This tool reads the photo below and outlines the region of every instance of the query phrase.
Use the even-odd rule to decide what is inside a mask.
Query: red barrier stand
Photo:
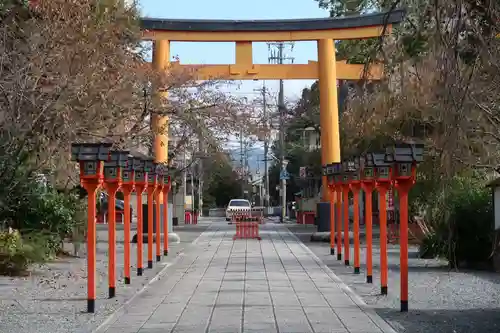
[[[313,212],[304,212],[303,215],[303,224],[314,224],[315,213]]]
[[[259,234],[259,223],[257,222],[236,222],[236,232],[234,236],[233,235],[233,240],[240,239],[256,239],[261,240],[261,238]]]
[[[241,221],[251,216],[247,210],[239,209],[235,210],[231,213],[231,220],[229,224],[232,224],[236,222]]]
[[[297,224],[303,224],[304,220],[303,222],[303,212],[301,211],[297,211],[296,216]]]
[[[191,224],[191,212],[189,211],[185,211],[185,224]]]

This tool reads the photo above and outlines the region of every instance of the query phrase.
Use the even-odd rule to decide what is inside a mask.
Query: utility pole
[[[244,172],[243,168],[244,164],[243,158],[244,160],[243,149],[243,131],[244,130],[240,129],[240,168],[241,186],[241,190],[242,198],[245,198],[244,193]]]
[[[191,199],[192,205],[191,210],[194,215],[195,204],[194,195],[194,166],[195,165],[191,164],[190,169],[191,178],[190,176],[191,192]]]
[[[279,129],[281,174],[286,174],[285,145],[285,114],[286,108],[284,98],[284,86],[282,78],[279,82],[279,86],[278,107],[280,123]],[[294,58],[285,56],[284,51],[285,45],[291,45],[291,50],[293,50],[294,43],[288,43],[280,42],[278,43],[269,43],[268,46],[271,51],[273,45],[277,50],[277,55],[274,49],[269,57],[269,61],[282,65],[285,60],[289,60],[293,63]],[[281,187],[280,196],[281,194],[281,212],[280,221],[284,222],[286,215],[287,198],[286,194],[286,179],[280,179]]]
[[[266,214],[269,210],[269,198],[270,200],[269,192],[270,194],[269,187],[269,181],[268,162],[269,140],[269,132],[270,128],[269,125],[269,121],[267,113],[267,101],[266,99],[267,95],[267,91],[264,83],[263,90],[263,109],[265,125],[266,130],[266,134],[264,146],[264,165],[265,171],[264,169],[265,187],[265,200]]]
[[[194,145],[190,144],[191,157],[189,169],[190,181],[190,185],[191,205],[191,209],[193,215],[194,213],[195,206],[194,193],[194,180],[195,172],[194,174],[195,167],[194,163],[195,155],[195,150]]]
[[[205,159],[205,154],[202,139],[201,141],[201,137],[199,140],[199,150],[201,155],[198,160],[198,206],[199,214],[200,218],[203,214],[202,215],[203,201],[203,181],[204,177],[203,162],[204,157]]]
[[[183,190],[183,203],[184,215],[185,217],[186,206],[187,186],[187,169],[186,167],[187,163],[186,150],[188,148],[184,147],[183,156],[183,166],[182,164],[183,170],[183,180],[182,184]]]
[[[244,169],[243,175],[244,173],[244,178],[243,184],[247,184],[250,177],[249,178],[250,173],[249,173],[248,154],[248,142],[249,141],[245,140],[244,145],[244,164],[243,171]],[[252,201],[252,196],[253,192],[250,190],[249,189],[247,199],[251,201]]]
[[[263,120],[265,129],[264,148],[264,175],[263,179],[264,187],[264,193],[261,193],[263,203],[262,204],[265,208],[266,215],[268,213],[269,207],[269,175],[268,170],[269,138],[269,131],[270,129],[269,124],[269,120],[267,106],[267,97],[268,91],[265,85],[265,80],[261,89],[255,90],[262,94],[263,112]]]
[[[280,125],[280,159],[281,163],[282,171],[286,170],[285,161],[285,146],[284,135],[285,137],[284,116],[285,109],[284,100],[284,84],[282,78],[279,81],[279,93],[278,102]],[[280,220],[283,224],[286,216],[287,197],[286,186],[286,179],[281,179],[281,199],[282,212]],[[282,42],[279,46],[279,62],[282,66],[283,62],[283,46]]]
[[[260,206],[264,206],[263,189],[262,182],[260,182],[259,185],[259,194],[260,202]]]

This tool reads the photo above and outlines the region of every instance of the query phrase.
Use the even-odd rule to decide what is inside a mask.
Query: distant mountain
[[[259,147],[255,147],[248,150],[248,163],[250,171],[254,176],[259,170],[262,176],[264,169],[264,149]],[[240,167],[240,150],[233,150],[229,152],[231,157],[232,161],[234,167]]]

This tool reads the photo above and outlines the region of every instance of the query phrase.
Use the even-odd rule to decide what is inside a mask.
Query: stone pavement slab
[[[178,264],[171,267],[171,273],[155,283],[126,308],[124,313],[105,329],[107,333],[119,332],[150,333],[160,332],[181,333],[188,332],[251,333],[294,333],[320,332],[339,333],[394,333],[373,311],[361,305],[342,282],[294,236],[282,225],[265,224],[261,231],[262,240],[232,240],[234,226],[215,222],[202,234],[197,243],[198,250],[184,256]]]

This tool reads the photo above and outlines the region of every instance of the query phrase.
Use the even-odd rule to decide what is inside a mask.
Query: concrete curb
[[[92,333],[103,333],[121,316],[125,313],[125,307],[131,303],[148,289],[150,285],[157,281],[167,273],[168,268],[176,264],[184,255],[183,248],[182,248],[177,256],[171,263],[167,263],[164,268],[163,268],[146,284],[126,301],[121,305],[100,324],[97,328],[92,331]],[[196,244],[201,237],[205,233],[203,232],[190,244]]]
[[[287,228],[287,232],[298,242],[305,251],[311,255],[318,264],[339,286],[348,297],[352,299],[355,304],[362,309],[377,326],[385,333],[397,333],[397,331],[386,321],[377,314],[374,310],[374,308],[365,303],[363,299],[358,295],[333,272],[318,256],[303,243],[300,239]]]
[[[327,232],[314,232],[312,233],[310,238],[311,242],[330,242],[330,233],[329,231]],[[350,241],[354,241],[354,233],[350,231],[349,232],[349,239]],[[341,232],[341,237],[343,240],[344,236],[344,232]],[[365,238],[360,236],[360,240],[362,240]],[[337,233],[336,232],[335,235],[335,239],[337,235]]]
[[[169,232],[167,237],[168,237],[169,244],[170,243],[180,244],[180,238],[178,234],[174,232]],[[148,242],[148,234],[143,232],[142,236],[143,240],[143,244],[147,244]],[[137,244],[138,234],[136,233],[132,236],[131,243],[133,244]],[[165,234],[161,232],[160,237],[160,239],[163,244],[163,242]],[[153,233],[153,243],[157,242],[156,241],[156,235],[157,234]]]

